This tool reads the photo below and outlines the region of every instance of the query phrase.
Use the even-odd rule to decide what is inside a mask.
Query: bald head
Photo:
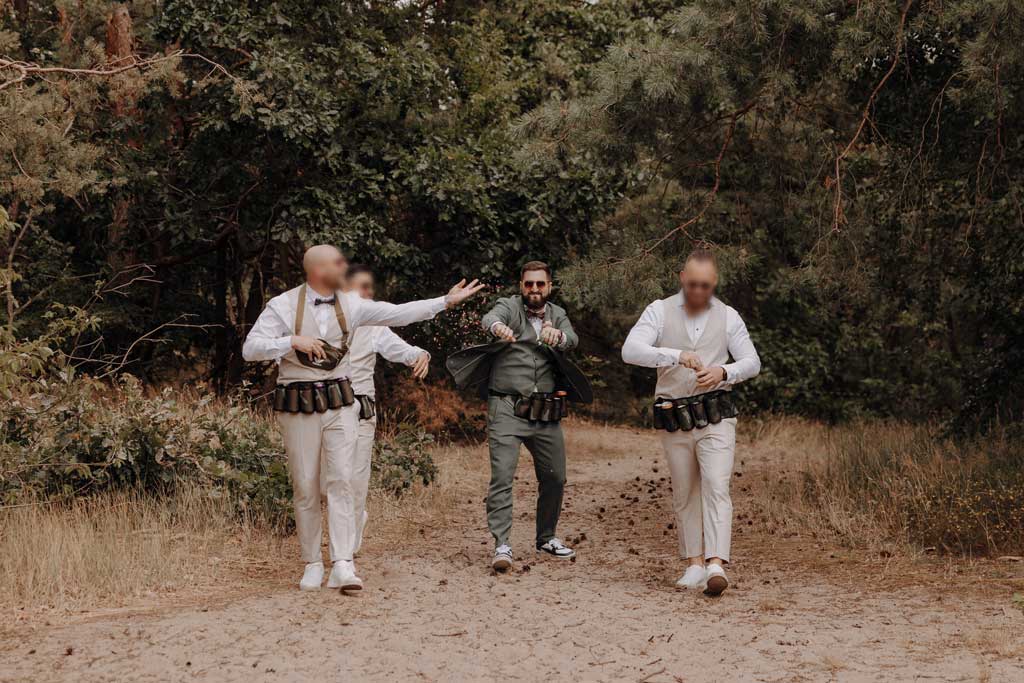
[[[347,262],[341,251],[332,245],[321,244],[310,247],[305,253],[303,259],[303,267],[308,284],[319,292],[324,293],[341,289],[347,268]]]
[[[680,273],[680,284],[683,291],[687,308],[691,310],[702,310],[708,306],[713,295],[718,282],[718,273],[717,262],[713,253],[705,249],[697,249],[689,255]]]

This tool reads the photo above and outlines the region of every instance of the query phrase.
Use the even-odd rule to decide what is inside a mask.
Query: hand
[[[431,357],[429,353],[425,352],[419,355],[412,367],[412,376],[416,379],[424,379],[427,375],[429,371],[429,365]]]
[[[494,335],[501,340],[512,342],[516,341],[516,334],[508,325],[498,322],[492,326],[491,330]]]
[[[304,336],[296,335],[291,337],[291,345],[293,349],[307,354],[312,358],[319,360],[325,359],[326,355],[323,342],[315,338]]]
[[[467,285],[464,278],[451,288],[445,298],[446,307],[451,308],[460,304],[474,295],[486,286],[475,279]]]
[[[561,330],[554,327],[551,322],[545,321],[543,324],[540,335],[540,341],[545,344],[551,346],[555,346],[561,342],[563,337]]]
[[[710,389],[716,386],[725,379],[725,370],[720,366],[715,366],[700,370],[697,374],[697,388],[703,390]]]
[[[703,363],[697,354],[692,352],[684,352],[686,351],[680,353],[679,360],[679,364],[683,366],[699,372],[699,371],[703,370]]]

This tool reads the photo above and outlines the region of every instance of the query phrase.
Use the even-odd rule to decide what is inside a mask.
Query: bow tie
[[[315,298],[314,303],[315,307],[319,305],[324,304],[332,305],[336,303],[336,297],[332,297],[327,299]]]

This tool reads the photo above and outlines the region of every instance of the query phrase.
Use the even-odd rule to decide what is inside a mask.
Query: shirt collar
[[[306,300],[312,304],[316,299],[329,299],[336,294],[332,293],[324,294],[318,292],[312,287],[307,284],[306,289]]]

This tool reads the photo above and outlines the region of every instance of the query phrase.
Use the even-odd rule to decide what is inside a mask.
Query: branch
[[[869,120],[872,107],[878,95],[886,83],[895,71],[899,63],[904,41],[904,30],[908,14],[914,0],[906,0],[902,9],[900,20],[897,29],[897,40],[892,62],[890,67],[872,91],[865,105],[858,125],[854,135],[834,160],[834,174],[835,196],[833,208],[833,232],[838,232],[843,218],[841,176],[841,163],[857,142],[865,126]]]
[[[230,74],[226,68],[202,55],[178,50],[171,53],[143,58],[129,57],[130,63],[115,67],[101,68],[78,68],[51,66],[45,67],[35,63],[15,60],[0,56],[0,70],[10,70],[16,72],[16,76],[0,83],[0,91],[26,81],[31,77],[41,77],[48,74],[59,74],[78,77],[87,77],[91,76],[110,77],[134,69],[146,69],[164,62],[181,59],[193,59],[209,64],[214,70],[235,81],[239,80]]]
[[[689,237],[688,229],[702,218],[713,204],[720,187],[721,177],[721,166],[724,156],[732,141],[737,121],[756,106],[758,99],[749,102],[740,109],[729,115],[729,123],[725,132],[725,137],[713,164],[714,170],[714,181],[712,186],[706,194],[700,210],[688,219],[670,230],[638,253],[627,258],[609,261],[606,265],[619,265],[637,259],[647,257],[662,244],[680,232]]]
[[[17,302],[14,293],[14,283],[13,266],[17,249],[29,229],[34,217],[34,208],[27,214],[24,222],[8,250],[6,264],[7,276],[9,279],[6,283],[7,325],[9,335],[13,336],[14,328],[14,321],[18,311]]]

